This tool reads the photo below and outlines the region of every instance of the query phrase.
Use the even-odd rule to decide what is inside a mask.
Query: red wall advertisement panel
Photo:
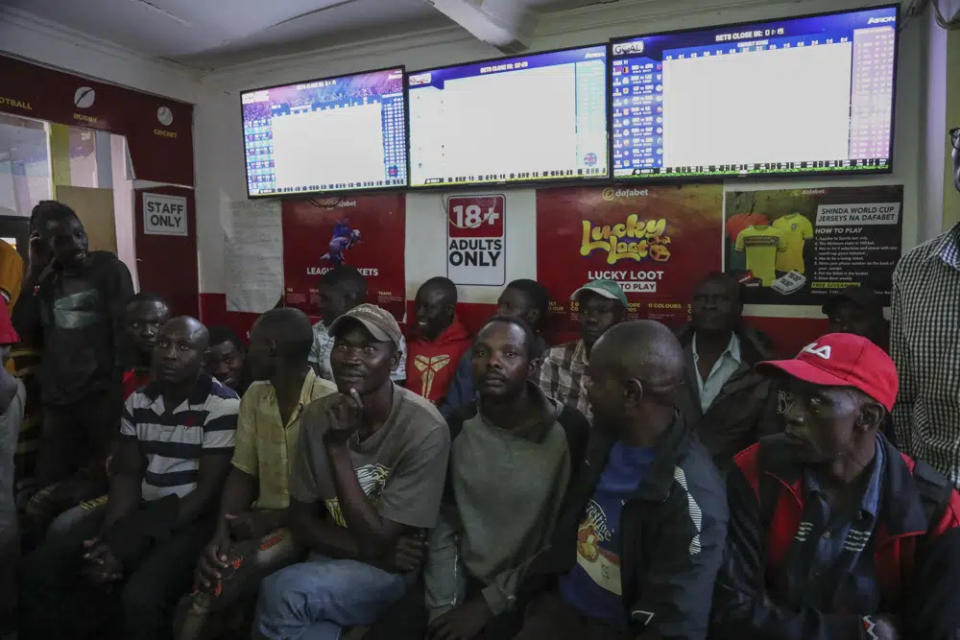
[[[629,300],[631,316],[660,320],[675,328],[687,320],[689,305],[695,285],[707,273],[721,270],[722,234],[722,185],[716,184],[686,186],[654,186],[643,188],[586,188],[537,190],[537,278],[551,294],[552,331],[576,331],[575,304],[569,298],[573,291],[589,280],[610,279],[618,282]]]
[[[104,130],[126,136],[137,179],[186,185],[194,185],[192,126],[193,109],[192,105],[51,69],[0,55],[0,76],[3,80],[0,90],[0,111],[65,124]]]
[[[161,295],[171,304],[171,311],[176,315],[184,314],[199,317],[196,219],[194,194],[191,189],[165,186],[135,190],[136,235],[135,240],[140,290]]]
[[[404,313],[405,282],[404,263],[405,226],[405,198],[401,193],[325,200],[286,200],[282,206],[282,224],[283,228],[285,304],[299,308],[312,316],[318,313],[317,288],[322,275],[339,264],[347,264],[355,267],[366,277],[368,286],[368,301],[383,306],[401,320]]]

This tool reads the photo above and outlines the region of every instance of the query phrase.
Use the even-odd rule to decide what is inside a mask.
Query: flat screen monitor
[[[876,8],[626,38],[611,42],[610,73],[613,175],[616,180],[693,177],[888,172],[892,169],[894,86],[898,14],[896,5]]]
[[[457,185],[592,180],[609,178],[606,99],[606,45],[597,45],[419,71],[409,74],[411,187],[446,187]]]
[[[247,183],[249,197],[398,188],[407,187],[406,128],[406,106],[402,67],[398,67],[241,92]]]

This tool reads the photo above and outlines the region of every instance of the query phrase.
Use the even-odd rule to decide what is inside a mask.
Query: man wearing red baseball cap
[[[951,631],[960,621],[955,607],[929,607],[904,603],[921,603],[955,593],[957,578],[946,572],[928,571],[928,550],[944,533],[960,526],[960,498],[946,479],[924,463],[901,454],[878,430],[897,399],[897,370],[887,354],[867,338],[851,334],[831,333],[804,347],[794,359],[758,363],[759,372],[781,376],[788,391],[784,434],[768,437],[738,454],[727,481],[730,516],[726,557],[718,579],[714,604],[714,633],[721,638],[838,639],[954,638]],[[915,566],[925,577],[914,581]],[[954,534],[945,539],[955,546]]]

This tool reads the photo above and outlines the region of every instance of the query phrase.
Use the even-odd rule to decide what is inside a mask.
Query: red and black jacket
[[[938,637],[954,638],[953,634],[937,637],[933,630],[951,627],[942,618],[956,615],[949,606],[940,611],[913,612],[911,602],[954,597],[958,578],[948,574],[932,581],[926,568],[922,582],[913,578],[927,560],[928,550],[945,533],[960,526],[960,498],[945,478],[926,465],[898,452],[883,436],[879,440],[885,448],[881,505],[874,531],[873,551],[875,576],[854,576],[858,580],[874,579],[882,600],[879,611],[857,611],[838,602],[838,610],[828,611],[784,606],[776,588],[778,572],[785,571],[784,560],[798,530],[804,509],[803,467],[790,453],[779,436],[771,436],[739,453],[728,476],[730,519],[726,552],[715,593],[712,632],[714,638],[775,638],[785,640],[844,640],[871,637],[865,629],[865,616],[887,613],[903,617],[906,636],[931,640]],[[958,535],[943,539],[952,546],[947,555],[960,547]],[[920,592],[930,597],[917,597]]]

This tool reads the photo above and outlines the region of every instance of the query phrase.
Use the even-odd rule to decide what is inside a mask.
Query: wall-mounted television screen
[[[418,71],[409,74],[411,187],[436,187],[469,184],[506,184],[571,180],[609,179],[606,98],[606,45],[597,45]]]
[[[859,10],[626,38],[612,41],[610,61],[611,157],[615,180],[651,178],[885,172],[892,170],[893,116],[898,13],[897,5]]]
[[[248,196],[252,197],[327,192],[402,188],[407,186],[406,129],[406,105],[402,67],[398,67],[241,92],[241,96]]]

